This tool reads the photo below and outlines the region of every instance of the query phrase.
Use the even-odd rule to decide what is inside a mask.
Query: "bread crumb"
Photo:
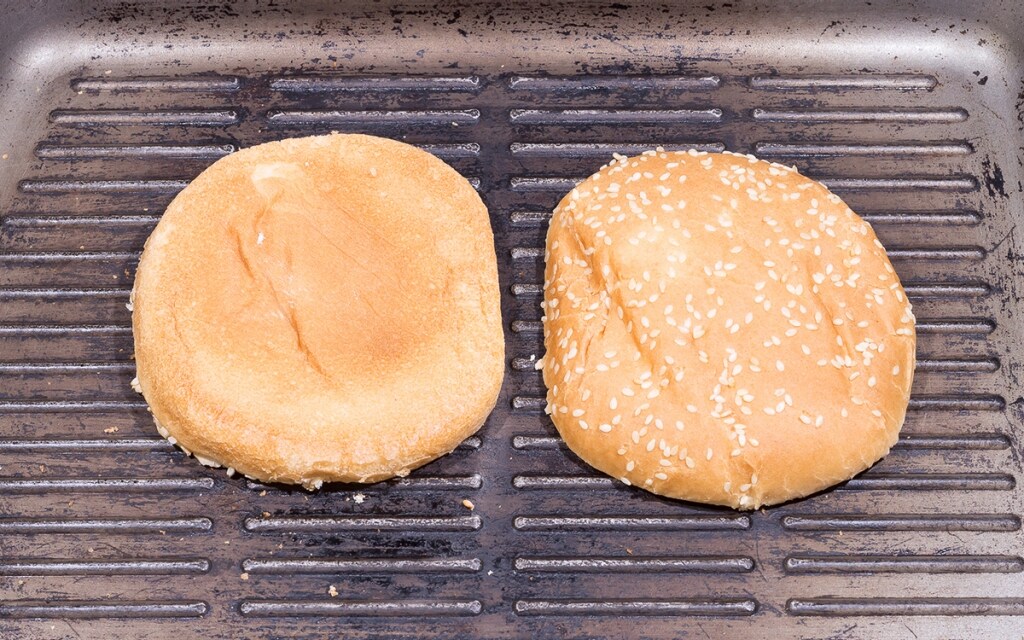
[[[240,579],[244,581],[248,581],[249,579],[249,574],[246,572],[244,572],[240,574]]]
[[[259,496],[263,497],[267,495],[267,491],[266,490],[262,490],[259,494]]]
[[[475,509],[475,506],[473,502],[468,499],[463,499],[461,502],[462,506],[463,506],[471,511]]]
[[[119,431],[119,427],[115,426],[111,427],[110,427],[103,430],[104,432],[109,434],[116,433]]]
[[[338,596],[338,592],[335,586],[333,584],[328,586],[327,593],[332,597],[336,597]]]
[[[267,511],[263,511],[261,514],[261,517],[265,518],[269,518],[271,515],[271,513]]]
[[[361,493],[357,493],[352,497],[353,501],[357,504],[362,504],[365,500],[365,495]]]

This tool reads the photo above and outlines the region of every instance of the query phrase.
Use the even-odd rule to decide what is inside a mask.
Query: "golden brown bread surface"
[[[660,153],[616,160],[569,193],[555,210],[547,238],[543,372],[552,420],[571,449],[588,463],[620,480],[669,497],[750,509],[805,496],[852,477],[885,455],[895,442],[905,416],[914,369],[916,336],[911,305],[873,229],[823,186],[788,168],[736,154]]]
[[[218,160],[176,197],[147,242],[133,290],[133,321],[139,384],[163,434],[207,462],[216,462],[258,479],[316,486],[328,481],[370,482],[405,473],[449,451],[480,427],[495,403],[502,382],[504,350],[493,236],[485,206],[469,183],[442,161],[409,145],[368,135],[333,135],[269,142]]]

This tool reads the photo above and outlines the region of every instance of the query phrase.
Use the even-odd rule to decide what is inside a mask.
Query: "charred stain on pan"
[[[1009,197],[1005,190],[1004,177],[1001,168],[989,158],[985,158],[982,163],[984,183],[989,196],[994,198],[998,196],[1002,198]]]

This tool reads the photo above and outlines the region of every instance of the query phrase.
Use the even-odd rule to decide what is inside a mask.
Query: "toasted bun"
[[[442,161],[407,144],[363,135],[329,135],[262,144],[225,157],[208,168],[174,199],[146,244],[133,291],[133,322],[139,385],[162,432],[205,463],[228,466],[255,479],[316,486],[329,481],[371,482],[402,474],[450,451],[481,426],[495,403],[503,377],[503,342],[495,252],[487,210],[470,184]]]
[[[896,440],[905,416],[915,363],[914,317],[903,289],[872,229],[824,186],[785,167],[736,154],[666,153],[660,151],[616,160],[575,188],[555,209],[547,239],[543,372],[552,420],[571,449],[591,465],[625,482],[665,496],[748,509],[805,496],[856,475],[885,455]]]

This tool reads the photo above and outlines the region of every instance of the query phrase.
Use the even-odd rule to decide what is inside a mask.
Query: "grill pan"
[[[1024,269],[1021,142],[1024,138],[1024,6],[1013,2],[735,2],[707,4],[546,4],[520,8],[491,4],[6,2],[0,38],[0,638],[595,637],[721,637],[892,638],[1017,637],[1024,628],[1020,447]],[[545,415],[539,374],[542,247],[548,215],[561,194],[616,152],[635,153],[653,146],[749,152],[791,164],[827,184],[874,224],[913,300],[919,321],[919,362],[908,419],[898,447],[873,469],[831,491],[747,514],[660,499],[597,475],[563,448]],[[424,146],[473,180],[490,209],[497,244],[509,365],[498,406],[482,430],[454,453],[400,480],[369,486],[332,486],[318,493],[254,483],[200,466],[158,438],[142,401],[128,386],[134,374],[127,297],[143,242],[174,194],[207,165],[231,150],[274,139],[334,131],[375,133]]]

